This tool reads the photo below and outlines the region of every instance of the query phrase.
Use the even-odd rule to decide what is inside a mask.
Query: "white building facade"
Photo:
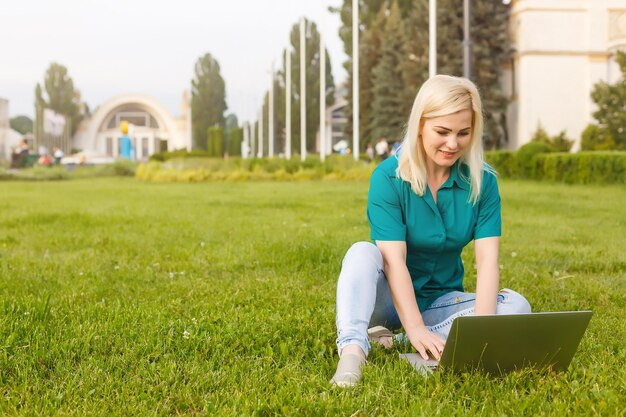
[[[9,101],[6,99],[0,98],[0,159],[10,160],[12,151],[20,142],[24,137],[22,134],[10,128],[9,107]]]
[[[568,138],[575,139],[574,151],[579,149],[581,133],[589,123],[596,122],[592,115],[596,109],[591,97],[594,85],[600,81],[615,83],[621,76],[615,57],[616,50],[626,50],[626,0],[512,0],[509,27],[515,50],[514,58],[503,74],[503,83],[511,98],[507,116],[509,139],[508,148],[515,149],[529,142],[540,123],[551,136],[565,130]]]
[[[114,97],[99,106],[91,116],[82,121],[73,138],[73,148],[92,151],[103,156],[115,157],[119,156],[119,140],[122,135],[120,125],[123,120],[129,123],[128,135],[132,141],[136,159],[144,160],[154,153],[178,149],[191,149],[191,116],[189,94],[185,91],[178,118],[174,117],[158,102],[149,96],[132,94]]]

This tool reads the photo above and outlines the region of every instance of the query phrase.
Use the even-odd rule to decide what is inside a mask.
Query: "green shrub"
[[[178,150],[163,152],[152,154],[149,158],[150,161],[157,161],[162,162],[167,161],[171,159],[178,158],[191,158],[202,157],[206,158],[211,156],[209,152],[204,150],[197,149],[189,151],[185,149],[180,149]]]
[[[350,156],[330,155],[323,164],[319,159],[312,156],[304,161],[295,158],[288,160],[281,158],[267,158],[245,159],[235,157],[226,159],[210,158],[189,158],[183,157],[170,159],[165,162],[151,161],[146,164],[140,165],[136,171],[136,177],[142,180],[160,182],[170,181],[176,182],[219,181],[272,180],[281,181],[331,179],[346,180],[368,180],[376,165],[361,161],[356,161]]]
[[[598,151],[617,150],[618,147],[609,130],[602,129],[596,125],[589,124],[581,134],[581,151]]]
[[[228,154],[230,157],[237,156],[241,156],[241,148],[243,140],[243,128],[234,128],[229,131],[228,138]]]
[[[223,158],[224,154],[224,136],[223,129],[218,125],[207,128],[207,148],[210,155],[214,157]]]
[[[543,125],[539,124],[537,129],[531,138],[531,142],[539,143],[544,144],[548,146],[551,152],[568,152],[573,145],[574,141],[566,137],[565,129],[555,136],[550,137],[542,126]]]
[[[508,178],[514,177],[516,174],[516,152],[508,150],[499,150],[497,151],[491,151],[485,152],[485,158],[487,162],[501,177]]]
[[[619,183],[626,184],[626,152],[580,152],[575,154],[567,153],[561,153],[541,154],[536,156],[537,171],[537,179],[551,180],[573,184],[606,183]]]
[[[551,152],[549,145],[539,142],[533,142],[531,141],[518,149],[515,159],[515,176],[521,178],[534,178],[536,168],[535,166],[536,156],[540,154]]]

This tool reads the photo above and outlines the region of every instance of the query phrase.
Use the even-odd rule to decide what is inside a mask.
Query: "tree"
[[[225,97],[225,83],[220,73],[220,67],[218,62],[214,59],[210,53],[207,53],[198,59],[195,65],[195,76],[192,82],[192,126],[193,144],[194,148],[207,150],[207,132],[210,127],[216,126],[224,127],[224,113],[227,108]]]
[[[206,149],[212,157],[216,157],[221,158],[224,156],[224,134],[223,129],[220,125],[216,125],[208,128],[206,133],[207,141],[207,145]]]
[[[73,80],[69,75],[66,67],[57,63],[51,63],[44,77],[43,89],[38,82],[35,89],[36,111],[39,120],[40,114],[44,108],[48,108],[66,117],[71,127],[70,134],[73,135],[84,116],[82,109],[80,92],[74,88]]]
[[[600,151],[613,150],[617,149],[617,146],[609,131],[606,129],[600,129],[597,125],[589,124],[584,130],[581,135],[580,148],[583,151]]]
[[[307,152],[312,152],[315,147],[317,133],[319,129],[320,113],[320,39],[317,25],[313,22],[306,19],[305,54],[306,100],[306,122]],[[300,99],[301,95],[300,80],[300,33],[299,24],[294,24],[290,34],[291,46],[291,121],[292,153],[300,153]],[[283,129],[286,120],[285,106],[286,71],[285,62],[283,62],[282,69],[277,72],[274,78],[274,110],[275,154],[281,153],[284,148],[285,133]],[[326,49],[326,105],[333,105],[335,89],[330,57]],[[269,140],[268,111],[269,97],[266,92],[263,103],[264,135],[265,141]],[[267,143],[263,148],[267,152]]]
[[[508,102],[504,95],[498,79],[502,67],[511,55],[507,34],[508,7],[499,1],[483,0],[474,0],[472,4],[472,9],[473,79],[481,93],[485,118],[485,140],[487,149],[499,147],[506,139],[506,110]],[[403,49],[406,55],[402,61],[402,70],[405,84],[403,114],[407,117],[417,90],[428,77],[428,0],[400,0],[397,5],[404,23],[405,43]],[[463,9],[457,0],[439,0],[437,12],[438,73],[462,76],[463,16]],[[369,41],[373,38],[367,34],[375,27],[374,22],[381,7],[387,9],[389,2],[380,0],[360,0],[360,34],[361,52],[367,47],[362,44]],[[344,0],[342,8],[334,10],[340,14],[343,24],[339,32],[344,44],[344,49],[350,58],[344,65],[349,72],[348,87],[352,85],[352,61],[351,0]],[[362,89],[368,85],[364,80],[374,75],[370,69],[360,66],[360,94],[361,98],[368,93]],[[372,124],[371,117],[366,110],[360,114],[361,126]],[[347,117],[352,118],[352,95],[349,87]],[[345,134],[352,134],[352,123],[347,123]]]
[[[531,139],[531,143],[540,143],[545,145],[549,148],[550,152],[569,152],[573,145],[574,141],[567,138],[565,131],[562,131],[558,134],[556,136],[550,137],[546,131],[539,122],[537,129],[533,135]]]
[[[429,34],[428,21],[428,0],[415,0],[412,8],[404,23],[405,38],[407,42],[406,49],[407,56],[402,65],[403,78],[406,85],[404,103],[405,107],[404,114],[409,115],[416,95],[420,87],[428,78],[428,67],[429,49],[428,38]]]
[[[10,119],[10,127],[14,130],[22,134],[33,133],[33,120],[28,117],[24,115],[20,115]]]
[[[344,129],[344,134],[351,137],[353,132],[352,120],[353,114],[353,96],[352,94],[353,74],[352,27],[352,0],[344,0],[342,6],[329,9],[333,12],[339,14],[343,25],[339,30],[339,34],[344,43],[344,50],[349,59],[342,64],[349,75],[346,81],[348,105],[345,110],[345,116],[348,120]],[[360,141],[361,150],[365,149],[368,139],[371,134],[369,131],[370,121],[366,107],[368,105],[363,98],[364,90],[368,88],[366,79],[372,75],[371,70],[377,62],[370,60],[364,63],[362,54],[359,61],[359,86],[360,98],[359,122],[360,136],[366,139]],[[387,10],[389,0],[359,0],[359,49],[363,52],[367,32],[376,19],[381,9]],[[402,16],[406,16],[412,8],[413,0],[397,0]]]
[[[508,6],[499,1],[483,0],[472,1],[470,34],[472,45],[472,71],[471,78],[480,91],[484,117],[484,145],[486,149],[497,149],[506,141],[506,113],[508,102],[499,81],[501,69],[512,53],[508,36]],[[440,0],[438,4],[437,17],[437,49],[438,73],[463,76],[463,9],[456,0]]]
[[[593,114],[594,118],[598,121],[599,135],[606,138],[611,138],[615,145],[615,149],[626,150],[626,52],[618,51],[616,55],[616,60],[622,72],[622,77],[615,84],[610,85],[603,81],[596,84],[590,96],[599,108]]]
[[[226,143],[225,148],[229,156],[234,156],[238,154],[232,153],[233,147],[231,146],[231,142],[238,140],[232,136],[236,135],[235,131],[239,130],[239,126],[238,119],[236,115],[230,112],[225,118],[225,125],[224,134]],[[240,150],[239,153],[240,156]]]
[[[364,40],[359,44],[360,49],[359,74],[372,74],[374,69],[380,60],[383,41],[383,35],[385,32],[385,25],[387,18],[386,14],[387,10],[384,5],[380,9],[370,28],[363,34]],[[374,77],[367,76],[360,79],[359,92],[360,90],[359,113],[359,129],[360,135],[363,139],[361,144],[364,149],[368,143],[374,144],[377,139],[372,131],[374,127],[372,122],[373,103],[375,95],[375,84]],[[345,126],[352,125],[351,121]]]
[[[389,12],[389,16],[385,23],[381,46],[380,58],[372,70],[372,82],[371,115],[367,113],[370,122],[369,129],[373,139],[384,136],[394,141],[400,140],[409,115],[404,113],[406,97],[404,93],[406,89],[403,79],[402,66],[406,58],[406,43],[404,36],[402,20],[398,3],[394,1]]]

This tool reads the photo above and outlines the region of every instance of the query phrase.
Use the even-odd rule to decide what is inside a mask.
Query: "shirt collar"
[[[442,188],[451,188],[454,183],[460,188],[466,190],[470,190],[470,185],[468,181],[463,177],[469,177],[463,172],[458,172],[461,170],[465,171],[466,165],[460,166],[461,164],[458,160],[451,168],[449,177],[441,187]]]

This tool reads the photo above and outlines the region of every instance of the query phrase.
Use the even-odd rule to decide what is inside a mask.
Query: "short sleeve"
[[[376,169],[373,173],[370,180],[370,187],[368,195],[367,215],[370,226],[370,237],[372,240],[389,241],[406,241],[406,227],[401,206],[401,197],[393,182],[396,179],[381,169]]]
[[[484,172],[483,181],[483,189],[481,193],[478,205],[478,217],[474,232],[474,240],[490,237],[497,237],[501,236],[501,204],[497,181],[495,175],[489,172]]]

